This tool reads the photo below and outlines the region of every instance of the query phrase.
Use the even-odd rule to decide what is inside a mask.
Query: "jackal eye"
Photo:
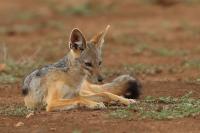
[[[85,65],[89,67],[92,67],[92,63],[88,62],[85,62]]]
[[[99,63],[99,67],[102,63],[102,62],[101,60]]]

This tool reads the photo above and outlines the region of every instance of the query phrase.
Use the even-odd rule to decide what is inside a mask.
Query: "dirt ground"
[[[97,0],[90,2],[85,0],[81,2],[71,0],[67,2],[63,0],[59,1],[47,0],[43,1],[39,0],[5,0],[0,0],[0,44],[1,48],[0,59],[4,62],[3,47],[7,49],[6,56],[18,61],[29,59],[35,62],[43,61],[48,62],[54,62],[66,54],[67,50],[67,44],[70,31],[75,27],[79,27],[88,39],[103,29],[108,23],[112,26],[105,41],[103,65],[105,73],[110,77],[129,72],[134,73],[141,82],[143,87],[140,100],[147,96],[153,96],[157,97],[164,96],[170,96],[179,97],[192,90],[194,98],[200,98],[200,87],[198,83],[200,74],[200,61],[199,57],[200,48],[199,44],[200,40],[200,19],[199,15],[200,9],[200,2],[173,2],[170,4],[148,2],[144,0],[140,1],[124,0],[103,1]],[[139,119],[117,119],[111,118],[107,115],[111,110],[107,109],[103,110],[90,110],[82,109],[69,111],[48,113],[43,111],[34,115],[29,118],[0,115],[0,133],[7,133],[26,132],[35,133],[53,132],[80,133],[169,133],[200,133],[200,115],[170,120]],[[23,104],[23,98],[21,95],[21,84],[19,82],[12,84],[0,84],[0,106],[19,105]],[[24,122],[23,126],[18,127],[14,126],[19,122]],[[140,64],[138,68],[137,64]]]

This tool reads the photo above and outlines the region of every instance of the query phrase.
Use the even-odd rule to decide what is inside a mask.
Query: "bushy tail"
[[[28,95],[28,88],[24,87],[22,87],[22,95],[24,96]]]
[[[132,99],[138,99],[141,93],[141,89],[142,87],[139,81],[128,75],[124,75],[120,76],[113,80],[113,82],[109,83],[103,85],[103,89],[106,89],[106,91],[110,92],[117,95],[124,96],[125,98]]]
[[[26,96],[27,94],[28,96],[30,85],[30,83],[33,78],[34,76],[35,78],[35,75],[39,72],[36,70],[30,74],[26,77],[25,78],[23,82],[22,91],[22,95]]]
[[[135,80],[130,81],[132,80],[128,81],[127,83],[126,90],[124,94],[122,95],[126,98],[131,99],[138,99],[141,93],[141,89],[142,87],[139,81]]]
[[[29,91],[29,87],[30,81],[31,80],[30,77],[26,77],[24,80],[22,88],[22,95],[24,96],[28,95]]]

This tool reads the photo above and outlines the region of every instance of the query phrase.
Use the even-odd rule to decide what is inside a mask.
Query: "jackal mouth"
[[[99,76],[87,75],[87,79],[86,77],[87,81],[89,81],[91,83],[98,84],[102,84],[103,82],[103,77],[101,76]]]

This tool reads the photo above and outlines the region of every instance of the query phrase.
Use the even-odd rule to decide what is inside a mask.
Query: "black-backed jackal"
[[[102,46],[104,42],[104,38],[110,26],[107,26],[105,30],[95,36],[89,41],[87,42],[85,38],[79,29],[73,29],[70,36],[69,41],[69,46],[70,50],[66,56],[54,64],[48,65],[34,71],[25,78],[22,89],[22,93],[24,94],[25,98],[24,97],[25,105],[29,108],[34,109],[45,106],[47,111],[60,110],[64,110],[69,109],[76,108],[80,106],[84,106],[92,109],[101,108],[105,107],[104,103],[112,101],[116,101],[122,104],[128,105],[136,101],[132,99],[135,99],[139,97],[140,91],[140,83],[134,78],[128,75],[124,75],[120,76],[112,81],[112,82],[101,85],[94,84],[90,83],[91,79],[101,82],[103,79],[100,73],[100,70],[102,62],[102,56],[101,52]]]

